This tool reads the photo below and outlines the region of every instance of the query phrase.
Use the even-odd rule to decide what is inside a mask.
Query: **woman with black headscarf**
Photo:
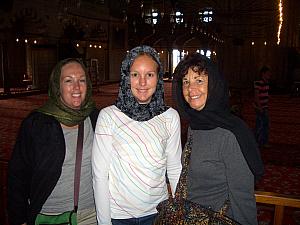
[[[254,191],[254,183],[264,172],[263,165],[253,134],[241,119],[231,114],[228,102],[228,96],[229,92],[225,81],[220,75],[215,64],[209,59],[199,54],[195,53],[187,56],[177,66],[174,73],[173,88],[173,94],[180,113],[189,120],[188,138],[192,140],[191,157],[188,174],[188,199],[192,201],[219,212],[226,200],[230,201],[230,207],[227,215],[243,225],[253,225],[257,224],[256,206]]]
[[[164,100],[163,69],[157,52],[149,46],[138,46],[130,51],[122,63],[121,70],[121,79],[118,97],[114,105],[102,109],[98,117],[92,154],[93,179],[98,225],[132,225],[137,224],[152,225],[157,213],[156,206],[168,197],[166,181],[166,169],[168,172],[168,176],[172,190],[175,190],[181,170],[181,154],[180,121],[178,113],[172,108],[165,105]]]
[[[82,154],[79,200],[77,216],[78,224],[96,224],[96,217],[92,186],[91,161],[91,154],[94,131],[96,121],[99,111],[95,108],[95,104],[92,99],[92,87],[85,67],[81,60],[70,58],[58,62],[51,74],[49,84],[49,99],[43,106],[35,110],[27,116],[22,123],[16,142],[9,165],[8,174],[8,209],[9,221],[11,225],[20,225],[22,224],[33,225],[39,213],[51,215],[56,215],[68,211],[72,211],[74,207],[74,174],[78,128],[79,124],[83,124],[84,129],[83,142],[83,156]]]

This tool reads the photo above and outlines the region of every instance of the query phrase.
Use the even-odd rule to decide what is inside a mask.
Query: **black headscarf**
[[[257,180],[264,174],[264,166],[253,134],[244,121],[230,113],[229,102],[229,90],[226,82],[220,74],[215,64],[209,59],[199,54],[195,53],[196,54],[189,55],[179,63],[175,70],[173,77],[173,96],[177,105],[179,112],[189,120],[191,129],[194,130],[208,130],[220,127],[231,131],[235,136],[240,146],[242,152],[247,162],[249,167]],[[186,75],[189,68],[192,68],[196,66],[202,70],[206,71],[208,75],[208,96],[204,108],[199,111],[192,109],[184,99],[182,91],[182,78]]]
[[[134,48],[126,54],[127,55],[123,61],[121,67],[121,78],[118,97],[115,104],[119,109],[129,117],[134,120],[139,121],[145,121],[149,120],[158,115],[164,112],[168,109],[164,102],[164,93],[163,72],[163,68],[158,54],[152,47],[142,45]],[[130,81],[130,68],[136,58],[143,54],[149,55],[158,65],[159,70],[158,73],[158,81],[155,92],[152,97],[150,103],[146,104],[139,104],[133,95],[131,90]]]
[[[86,68],[81,60],[74,58],[68,58],[58,62],[52,71],[49,82],[49,86],[48,93],[49,98],[47,102],[41,107],[36,110],[45,114],[53,116],[61,123],[67,126],[73,126],[77,125],[90,115],[90,114],[95,107],[95,103],[92,99],[92,85],[87,72]],[[61,100],[60,82],[61,72],[63,66],[70,63],[79,63],[85,72],[86,76],[87,88],[86,96],[84,100],[81,105],[80,109],[73,109],[65,105]]]

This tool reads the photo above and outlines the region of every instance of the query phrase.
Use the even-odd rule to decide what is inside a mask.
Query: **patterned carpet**
[[[270,107],[269,111],[270,119],[270,140],[271,148],[265,148],[260,150],[265,164],[265,174],[256,186],[256,190],[296,196],[300,196],[300,115],[300,98],[291,98],[287,95],[275,95],[270,97]],[[274,211],[274,207],[263,205],[258,205],[258,217],[260,225],[265,225],[272,224],[272,220]],[[243,117],[250,127],[254,129],[255,119],[255,115],[251,103],[253,99],[249,98],[242,101],[244,102],[242,112]],[[286,208],[285,211],[283,225],[300,225],[300,209]]]
[[[270,103],[270,140],[271,148],[265,149],[261,149],[262,156],[265,164],[266,172],[256,187],[257,190],[269,191],[281,194],[300,196],[300,101],[299,97],[293,98],[283,95],[271,96]],[[48,97],[44,94],[37,95],[0,100],[0,166],[0,182],[1,187],[0,204],[0,224],[5,224],[4,204],[6,197],[5,193],[6,171],[7,162],[10,156],[12,147],[14,143],[21,121],[31,110],[43,104]],[[97,93],[94,93],[94,98],[99,108],[102,108],[113,103],[117,95],[117,84],[104,85]],[[239,106],[243,118],[252,129],[254,127],[255,119],[255,115],[252,106],[252,99],[250,94],[246,92],[241,94],[239,101],[241,104]],[[272,220],[274,208],[270,206],[260,204],[258,207],[258,213],[259,225],[267,225],[272,224]],[[285,212],[283,225],[300,225],[300,209],[287,208]],[[167,104],[174,106],[171,96],[171,83],[165,82],[165,96]],[[182,126],[183,136],[183,140],[187,128],[184,122]]]

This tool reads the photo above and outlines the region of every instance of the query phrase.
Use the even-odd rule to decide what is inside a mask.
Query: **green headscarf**
[[[77,125],[88,117],[89,115],[95,107],[95,103],[92,99],[92,85],[90,80],[85,66],[81,60],[73,58],[68,58],[58,62],[52,71],[49,82],[49,88],[48,92],[49,98],[47,102],[41,107],[36,110],[45,114],[53,116],[61,123],[67,126],[73,126]],[[60,83],[61,70],[63,66],[69,63],[73,63],[74,62],[80,64],[85,72],[86,76],[87,88],[86,96],[79,110],[72,109],[64,104],[61,100]]]

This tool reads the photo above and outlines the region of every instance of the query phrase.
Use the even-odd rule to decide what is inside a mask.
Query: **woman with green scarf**
[[[54,215],[73,210],[74,206],[74,176],[78,130],[78,126],[81,122],[84,126],[83,145],[83,150],[81,166],[79,200],[77,218],[79,224],[96,224],[96,217],[92,186],[91,163],[91,152],[95,126],[99,111],[96,109],[95,104],[92,99],[92,86],[83,63],[77,59],[69,58],[61,61],[55,66],[51,74],[49,84],[48,101],[41,107],[29,114],[22,123],[16,142],[9,165],[8,176],[8,212],[10,225],[19,225],[24,224],[31,225],[35,223],[38,213]]]

